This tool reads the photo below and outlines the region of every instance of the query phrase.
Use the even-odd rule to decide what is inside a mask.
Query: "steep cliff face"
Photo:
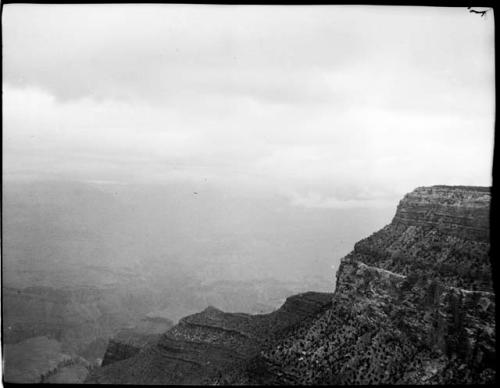
[[[488,188],[456,186],[456,187],[435,186],[418,188],[404,197],[399,204],[393,221],[381,230],[356,244],[353,252],[346,256],[350,259],[405,275],[422,276],[438,280],[447,285],[473,290],[492,291],[491,268],[489,258],[489,219],[490,193]]]
[[[356,245],[354,251],[343,259],[337,274],[337,284],[331,307],[309,328],[293,334],[263,353],[268,367],[282,382],[308,384],[437,383],[482,383],[495,381],[495,298],[492,289],[488,239],[489,191],[483,188],[437,186],[417,189],[401,200],[392,223]]]
[[[488,188],[434,186],[419,188],[404,197],[391,224],[356,244],[353,251],[341,260],[334,295],[307,293],[292,297],[277,311],[263,315],[230,314],[211,308],[183,319],[151,346],[147,346],[134,356],[94,371],[89,382],[158,384],[167,383],[254,384],[363,384],[492,383],[495,378],[495,296],[493,292],[489,254],[489,214],[490,194]]]
[[[461,186],[433,186],[431,187],[421,187],[406,195],[399,205],[393,222],[407,226],[417,226],[427,229],[435,228],[447,235],[454,236],[469,240],[489,242],[489,216],[490,188]]]

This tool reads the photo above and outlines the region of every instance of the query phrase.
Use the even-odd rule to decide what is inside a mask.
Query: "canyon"
[[[224,312],[212,307],[184,318],[166,332],[132,351],[128,338],[113,343],[115,357],[111,362],[92,370],[86,381],[93,383],[185,384],[409,384],[493,383],[496,376],[495,298],[490,260],[489,215],[491,196],[489,188],[460,186],[433,186],[417,188],[402,199],[390,224],[354,245],[354,250],[342,259],[338,270],[333,294],[309,292],[289,297],[281,308],[271,313],[254,315]]]
[[[363,235],[386,222],[390,214],[385,209],[310,209],[291,205],[285,198],[262,196],[227,189],[205,182],[197,184],[139,185],[118,185],[83,182],[41,180],[25,182],[8,180],[3,187],[3,254],[2,259],[3,339],[5,346],[6,382],[83,382],[89,370],[101,365],[105,366],[123,353],[115,344],[130,338],[129,353],[144,345],[139,338],[145,334],[149,343],[182,318],[213,305],[223,311],[262,314],[274,312],[291,295],[313,290],[328,292],[331,288],[331,267]]]

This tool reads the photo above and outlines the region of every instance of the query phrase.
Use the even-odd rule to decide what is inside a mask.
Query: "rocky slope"
[[[353,252],[343,259],[337,274],[337,284],[331,308],[310,327],[294,334],[263,352],[266,367],[281,376],[279,381],[307,384],[348,384],[483,383],[495,381],[495,296],[492,292],[492,283],[489,256],[489,227],[488,222],[490,195],[487,188],[434,186],[419,188],[404,197],[391,224],[356,245]]]
[[[212,308],[183,319],[153,345],[146,346],[136,355],[94,371],[88,382],[157,384],[188,383],[233,384],[282,384],[465,383],[492,383],[495,379],[495,296],[493,292],[489,254],[489,217],[490,193],[488,188],[434,186],[418,188],[404,197],[391,224],[356,244],[353,251],[343,258],[337,274],[336,289],[334,295],[310,293],[289,298],[283,307],[273,313],[264,315],[228,314]]]
[[[185,317],[178,324],[161,336],[157,342],[146,346],[138,353],[126,359],[108,364],[94,371],[86,381],[91,383],[182,384],[200,384],[214,381],[231,372],[238,371],[246,366],[249,360],[257,356],[262,348],[272,340],[285,336],[288,331],[321,313],[330,305],[332,295],[327,293],[315,293],[311,292],[290,297],[280,309],[268,314],[254,315],[239,313],[225,313],[213,307],[209,307],[200,313]]]

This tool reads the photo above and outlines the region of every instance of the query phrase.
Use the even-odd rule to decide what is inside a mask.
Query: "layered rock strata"
[[[357,243],[348,258],[404,275],[421,276],[434,279],[448,285],[472,290],[493,291],[491,266],[489,258],[489,223],[490,193],[488,188],[456,186],[457,187],[434,186],[418,188],[404,197],[399,203],[395,217],[389,225],[365,239]]]
[[[419,188],[404,197],[391,224],[356,244],[354,250],[342,260],[337,276],[337,282],[331,308],[310,327],[294,334],[262,353],[269,369],[274,372],[281,382],[305,384],[362,384],[491,383],[495,377],[495,296],[493,292],[489,254],[489,210],[490,196],[488,188],[434,186]]]
[[[334,295],[310,293],[292,297],[277,311],[266,315],[228,314],[212,308],[185,318],[160,338],[156,344],[144,347],[139,353],[127,359],[113,363],[93,373],[89,382],[157,384],[192,383],[216,384],[405,384],[494,383],[496,362],[495,303],[489,253],[489,217],[490,193],[488,188],[457,186],[435,186],[418,188],[401,199],[392,223],[356,244],[353,251],[341,260]]]
[[[209,307],[202,312],[181,319],[178,324],[161,336],[156,343],[145,346],[137,353],[126,359],[108,364],[93,372],[87,381],[92,383],[181,384],[203,384],[217,382],[222,376],[239,371],[237,375],[242,375],[248,361],[257,356],[262,348],[277,338],[281,338],[292,328],[322,313],[330,306],[332,294],[311,292],[289,297],[281,308],[269,314],[254,315],[234,313],[225,313],[213,307]]]

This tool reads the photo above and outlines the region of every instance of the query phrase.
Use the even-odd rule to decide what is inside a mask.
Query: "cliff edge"
[[[273,313],[260,315],[232,314],[211,308],[183,319],[152,345],[147,346],[131,357],[111,364],[94,372],[88,382],[156,384],[192,383],[215,384],[409,384],[493,383],[496,376],[495,296],[493,290],[489,252],[489,210],[491,197],[489,188],[461,186],[434,186],[417,188],[402,199],[390,224],[355,245],[354,250],[341,260],[334,294],[307,293],[288,298],[287,302]]]
[[[488,187],[434,186],[417,188],[402,199],[392,222],[384,228],[356,244],[353,251],[342,259],[337,275],[337,282],[331,308],[308,329],[288,337],[275,346],[263,352],[268,368],[280,377],[281,382],[307,384],[403,384],[492,383],[495,379],[496,352],[495,323],[495,296],[493,292],[489,254],[489,217],[490,193]]]
[[[400,202],[392,222],[382,229],[356,244],[353,251],[346,259],[358,261],[404,275],[420,276],[437,280],[446,285],[473,290],[493,291],[491,264],[489,258],[489,215],[491,195],[488,188],[460,186],[433,186],[418,188],[404,197]]]

